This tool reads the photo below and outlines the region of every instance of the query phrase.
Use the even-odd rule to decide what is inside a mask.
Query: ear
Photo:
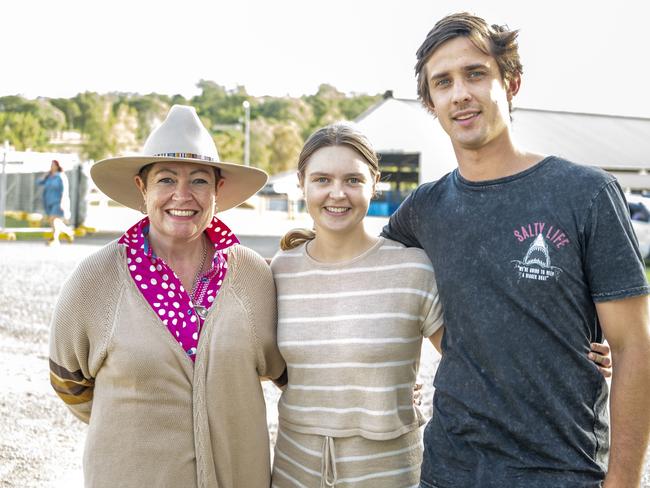
[[[381,175],[380,174],[376,174],[378,175],[375,175],[372,187],[372,198],[374,198],[377,194],[377,184],[379,183]]]
[[[426,105],[430,112],[436,117],[438,117],[437,111],[432,99],[430,91],[427,90],[427,101]]]
[[[223,186],[225,182],[225,180],[222,176],[221,178],[218,182],[216,186],[216,193],[220,192],[219,191]]]
[[[508,101],[511,101],[513,97],[517,94],[520,88],[521,84],[521,76],[518,74],[511,78],[506,81],[506,89]]]
[[[139,175],[135,175],[137,176],[134,176],[134,181],[136,185],[140,191],[144,199],[146,196],[146,185],[145,183]]]

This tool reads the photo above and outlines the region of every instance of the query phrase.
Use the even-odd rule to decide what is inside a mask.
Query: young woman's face
[[[375,180],[365,159],[354,150],[346,146],[332,146],[319,149],[308,159],[304,176],[301,182],[308,211],[313,219],[317,234],[323,232],[348,233],[363,229],[363,219],[366,215],[374,189]]]
[[[224,183],[222,179],[217,185],[215,173],[212,168],[206,165],[190,163],[161,162],[154,164],[146,176],[147,180],[146,185],[138,175],[135,181],[142,193],[152,228],[158,237],[172,241],[192,240],[200,235],[208,226],[214,214],[215,202],[218,188]]]

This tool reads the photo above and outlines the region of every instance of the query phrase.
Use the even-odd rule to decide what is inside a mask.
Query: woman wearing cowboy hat
[[[84,458],[85,486],[228,487],[269,487],[269,447],[264,398],[259,377],[280,378],[285,367],[276,344],[276,296],[271,271],[260,256],[241,245],[227,226],[214,216],[217,205],[222,211],[244,202],[264,185],[268,176],[258,169],[220,162],[215,144],[192,107],[173,105],[164,123],[148,137],[142,156],[111,158],[95,164],[90,172],[98,188],[114,200],[148,214],[122,236],[82,262],[63,287],[53,318],[50,348],[51,381],[55,390],[74,414],[89,425]]]

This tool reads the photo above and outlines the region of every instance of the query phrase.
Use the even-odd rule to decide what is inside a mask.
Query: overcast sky
[[[517,1],[387,0],[186,0],[173,2],[144,0],[7,0],[0,10],[0,95],[71,97],[81,91],[115,91],[195,95],[198,80],[208,79],[230,88],[243,84],[251,96],[313,94],[320,83],[330,83],[343,92],[380,93],[391,89],[398,97],[415,98],[414,64],[416,50],[435,21],[446,14],[465,9],[482,16],[489,21],[520,29],[520,48],[524,69],[523,85],[515,104],[522,107],[650,117],[649,49],[648,24],[650,2],[643,0],[546,0],[542,2]]]

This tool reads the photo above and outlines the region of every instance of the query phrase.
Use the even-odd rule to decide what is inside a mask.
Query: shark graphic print
[[[563,269],[552,265],[549,248],[560,250],[570,242],[565,233],[556,227],[542,222],[536,222],[521,227],[513,232],[514,237],[521,243],[530,243],[522,259],[511,261],[518,276],[518,280],[549,281],[558,281]]]

